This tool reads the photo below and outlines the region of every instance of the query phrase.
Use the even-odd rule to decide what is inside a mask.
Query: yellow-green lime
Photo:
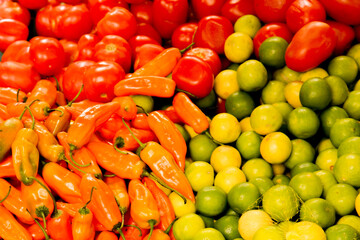
[[[270,226],[274,224],[273,220],[272,219],[269,214],[264,211],[259,209],[260,210],[250,210],[242,214],[240,218],[238,223],[238,227],[241,237],[245,240],[252,240],[256,232],[263,227]]]
[[[292,150],[290,155],[288,159],[284,162],[284,164],[287,168],[292,169],[296,164],[306,162],[311,162],[314,160],[315,156],[315,150],[313,146],[307,141],[303,139],[292,139],[291,142],[292,146]]]
[[[268,189],[274,185],[273,180],[267,177],[257,177],[249,180],[249,182],[255,185],[258,189],[261,195],[265,193]]]
[[[259,134],[254,131],[245,131],[247,132],[242,132],[236,142],[236,147],[244,159],[248,159],[257,158],[261,156],[260,153],[260,145],[262,138]]]
[[[241,168],[244,173],[245,174],[247,179],[250,180],[254,178],[261,177],[265,177],[272,178],[273,176],[273,171],[270,163],[261,158],[255,158],[247,161],[243,164],[242,168]]]
[[[291,111],[289,115],[287,125],[288,129],[292,135],[293,134],[296,138],[306,139],[311,137],[315,135],[317,132],[320,126],[320,121],[317,115],[312,109],[305,107],[299,107]]]
[[[335,163],[333,170],[334,174],[336,178],[339,183],[346,183],[351,185],[357,188],[360,187],[360,155],[358,154],[353,154],[349,153],[351,154],[346,154],[339,157]]]
[[[291,178],[300,173],[309,172],[314,172],[318,170],[320,170],[319,166],[312,162],[302,162],[304,163],[299,163],[294,166],[290,171]]]
[[[319,67],[309,70],[302,73],[300,73],[300,81],[305,82],[310,79],[316,77],[320,78],[324,78],[330,75],[328,73],[325,69]]]
[[[225,193],[229,193],[230,190],[236,185],[240,183],[246,182],[246,176],[242,170],[236,167],[227,167],[216,174],[214,182],[214,186],[220,187]]]
[[[358,43],[351,46],[346,55],[353,58],[356,62],[359,68],[360,68],[360,43]]]
[[[331,76],[326,77],[325,80],[327,82],[330,87],[331,91],[332,99],[330,104],[334,106],[335,105],[340,105],[344,103],[348,96],[349,92],[348,86],[347,85],[345,81],[340,78],[341,77],[331,75]]]
[[[197,192],[198,191],[202,188],[206,186],[212,186],[214,182],[214,176],[215,176],[213,167],[207,162],[201,161],[195,161],[197,162],[192,162],[185,170],[185,174],[191,185],[193,190]]]
[[[129,96],[131,97],[137,106],[141,106],[137,108],[137,112],[140,113],[144,113],[144,111],[148,113],[152,111],[154,107],[154,100],[151,96],[139,95],[133,95]]]
[[[289,176],[282,174],[278,174],[280,175],[275,175],[272,180],[274,184],[278,184],[287,185],[289,184],[290,180]]]
[[[336,224],[344,224],[354,227],[360,236],[360,217],[355,215],[346,215],[344,216],[343,216],[338,220]]]
[[[250,59],[240,64],[239,68],[237,70],[237,79],[241,90],[248,92],[254,92],[259,90],[263,88],[266,84],[268,80],[268,75],[267,70],[263,64],[259,61],[254,59]]]
[[[214,186],[205,186],[197,192],[195,200],[195,203],[196,211],[200,213],[205,216],[212,217],[214,217],[220,214],[225,211],[227,204],[227,195],[224,190],[223,191],[220,187]]]
[[[231,166],[234,167],[240,168],[242,161],[242,159],[240,153],[235,147],[228,145],[221,145],[217,147],[216,147],[212,153],[210,159],[210,163],[216,172],[219,172],[224,169]]]
[[[251,14],[247,14],[240,17],[235,21],[234,26],[234,31],[237,32],[241,32],[247,34],[252,38],[254,37],[257,32],[261,27],[261,23],[260,19],[256,16]]]
[[[357,229],[355,229],[349,225],[345,224],[338,224],[328,227],[325,232],[326,234],[327,240],[337,240],[341,239],[344,240],[348,240],[359,239],[360,237],[360,236],[356,230]]]
[[[328,138],[322,138],[318,144],[317,143],[316,149],[318,153],[319,153],[327,149],[335,148],[330,139]]]
[[[282,114],[283,118],[283,124],[287,125],[286,124],[288,120],[288,117],[290,113],[294,108],[287,102],[278,102],[271,104]]]
[[[224,236],[222,235],[220,231],[219,231],[214,228],[204,228],[197,232],[193,238],[191,239],[194,240],[226,240]]]
[[[270,80],[262,90],[261,95],[261,99],[264,104],[271,104],[279,102],[286,102],[286,99],[284,93],[284,89],[286,85],[285,83],[278,80]]]
[[[338,183],[334,175],[331,171],[321,169],[323,170],[318,170],[314,172],[319,178],[322,183],[323,187],[323,190],[322,197],[326,197],[328,191],[330,187]]]
[[[287,240],[296,240],[300,239],[313,240],[326,240],[326,235],[324,231],[318,224],[308,221],[299,221],[289,227],[289,229],[286,233],[286,236],[285,234]]]
[[[246,211],[256,208],[259,204],[260,193],[257,187],[253,183],[247,182],[242,182],[244,183],[239,183],[232,187],[230,191],[228,192],[227,196],[227,200],[230,207],[232,209],[239,214],[243,214]]]
[[[237,79],[237,74],[236,70],[235,70],[226,69],[221,71],[221,72],[217,74],[214,80],[214,88],[215,92],[219,97],[223,99],[227,99],[229,95],[240,90],[240,88]]]
[[[195,161],[202,161],[209,162],[210,160],[211,155],[213,151],[218,145],[210,138],[207,135],[203,134],[199,134],[190,139],[189,144],[189,152],[192,160]]]
[[[335,147],[339,147],[342,141],[343,141],[349,137],[358,136],[360,136],[360,122],[352,118],[340,118],[342,119],[337,119],[330,129],[329,137],[332,143]]]
[[[335,164],[338,158],[338,150],[335,148],[331,148],[320,152],[317,156],[315,162],[315,164],[319,166],[320,169],[328,170],[332,172]]]
[[[229,95],[225,102],[225,106],[226,112],[231,114],[233,115],[240,120],[248,116],[250,116],[251,113],[255,107],[255,103],[253,99],[249,93],[242,91],[237,91]]]
[[[292,149],[292,144],[290,139],[288,136],[281,132],[273,132],[268,134],[262,139],[262,140],[260,144],[260,151],[262,158],[266,161],[271,164],[277,164],[285,162],[289,157],[291,153]]]
[[[259,48],[259,59],[264,65],[275,68],[280,68],[284,66],[285,64],[285,52],[288,46],[288,42],[285,39],[278,36],[271,36],[273,37],[269,37],[262,42]]]
[[[350,137],[346,139],[339,145],[337,155],[338,153],[338,157],[341,157],[342,155],[351,154],[359,154],[360,156],[360,137],[358,136],[353,136],[355,137]]]
[[[336,121],[338,119],[344,118],[348,118],[349,117],[346,111],[342,108],[338,106],[331,106],[321,112],[320,117],[321,124],[324,134],[328,137],[330,133],[330,130],[332,126]]]
[[[295,71],[291,69],[286,66],[283,66],[285,67],[275,70],[273,74],[273,78],[276,80],[283,81],[281,82],[287,83],[295,81],[299,81],[301,73]]]
[[[302,106],[310,108],[314,110],[322,110],[326,108],[330,103],[332,99],[332,96],[331,89],[327,81],[321,78],[316,77],[308,80],[302,84],[299,94],[299,96]]]
[[[269,225],[271,226],[266,226],[261,228],[257,231],[256,232],[252,239],[253,240],[284,240],[284,233],[281,228],[277,225]]]
[[[303,173],[299,173],[292,177],[289,183],[289,186],[293,188],[298,195],[302,200],[302,201],[306,201],[313,198],[319,198],[322,194],[323,190],[323,186],[321,180],[317,177],[315,173],[311,172],[301,172]]]
[[[169,199],[174,209],[176,218],[177,217],[181,217],[191,213],[195,213],[196,211],[195,205],[193,201],[187,200],[186,203],[185,203],[183,198],[176,193],[175,192],[171,192],[169,195]]]
[[[238,226],[239,216],[231,215],[225,215],[215,221],[214,228],[221,232],[223,236],[227,239],[232,239],[239,238],[241,237],[239,232],[238,230]]]
[[[347,215],[351,213],[355,210],[355,200],[358,194],[357,190],[352,186],[346,183],[339,183],[332,185],[328,190],[325,199],[329,201],[335,208],[337,214],[341,216],[343,216]]]
[[[210,123],[209,131],[211,136],[217,141],[221,143],[231,143],[236,141],[239,136],[241,132],[241,127],[239,122],[237,118],[231,114],[226,112],[224,113],[220,113],[214,116]]]
[[[251,126],[255,132],[261,135],[265,135],[278,130],[281,126],[283,122],[283,117],[282,115],[273,105],[269,104],[264,104],[257,106],[252,112],[250,116],[250,122]]]
[[[190,213],[179,218],[174,222],[173,227],[173,233],[176,239],[179,240],[192,240],[196,233],[205,228],[205,224],[200,216],[194,213]]]
[[[335,56],[329,63],[328,66],[328,71],[330,75],[334,75],[339,77],[344,80],[347,84],[350,84],[355,81],[359,70],[359,68],[355,59],[349,56],[345,55]]]
[[[354,86],[353,90],[359,91],[360,89],[360,79],[358,80],[357,80],[356,84]]]
[[[336,219],[336,215],[335,208],[326,199],[320,198],[313,198],[304,202],[300,208],[300,220],[313,222],[317,224],[324,229],[325,229],[331,226],[335,223]]]
[[[242,132],[249,131],[253,131],[253,129],[250,122],[250,116],[246,117],[244,117],[244,118],[240,120],[240,124],[241,126]]]
[[[357,120],[360,120],[360,90],[354,90],[349,93],[348,97],[345,101],[343,105],[344,110],[345,109],[349,116]]]
[[[247,34],[240,32],[234,32],[230,36],[229,35],[225,41],[224,48],[224,53],[227,59],[235,63],[241,63],[247,60],[251,55],[253,51],[253,42],[251,37]]]

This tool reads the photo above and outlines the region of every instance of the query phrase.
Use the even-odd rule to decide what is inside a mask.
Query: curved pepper
[[[1,206],[0,207],[0,237],[4,239],[14,239],[14,236],[16,236],[16,239],[23,240],[32,240],[32,238],[28,231],[18,222],[15,218],[5,207]]]
[[[17,133],[24,127],[22,121],[17,118],[10,118],[6,120],[0,125],[0,162],[4,160],[5,156],[10,152],[11,148],[11,146],[16,137]]]
[[[47,225],[47,230],[52,240],[57,240],[72,239],[71,218],[71,216],[66,212],[62,210],[58,210],[58,213],[51,217],[48,222]]]

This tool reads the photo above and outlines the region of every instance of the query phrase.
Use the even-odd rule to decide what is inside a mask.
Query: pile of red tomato
[[[0,117],[1,123],[13,116],[6,111],[6,105],[19,100],[19,96],[30,97],[36,85],[42,80],[51,81],[56,88],[59,96],[50,107],[55,108],[74,100],[76,102],[89,101],[82,106],[84,111],[96,104],[109,103],[121,95],[113,89],[122,81],[136,77],[147,77],[146,72],[153,77],[171,77],[175,82],[178,91],[186,92],[193,101],[204,98],[213,90],[214,78],[219,72],[233,63],[225,57],[224,50],[225,40],[233,33],[236,20],[242,16],[250,14],[257,16],[261,20],[262,26],[253,38],[254,58],[258,58],[258,51],[262,42],[271,36],[280,36],[289,43],[285,56],[286,65],[299,73],[315,68],[332,56],[344,54],[355,42],[360,42],[360,1],[346,0],[0,0],[0,88],[13,96],[9,98],[0,95]],[[158,97],[167,104],[171,98],[162,96],[161,87],[145,89],[144,84],[143,95]],[[219,96],[216,113],[224,111],[224,101]],[[183,123],[175,116],[176,112],[168,110],[169,119]],[[129,95],[142,92],[138,90],[128,90],[132,87],[124,83]],[[102,118],[104,124],[121,124],[109,117],[107,122]],[[102,231],[100,226],[96,231],[97,238]],[[76,122],[76,117],[81,115],[81,111],[71,118]],[[16,186],[16,179],[13,175],[12,183]],[[5,173],[3,179],[10,179]],[[118,238],[118,233],[110,236]],[[29,227],[25,222],[23,226]],[[175,49],[174,53],[168,53]]]

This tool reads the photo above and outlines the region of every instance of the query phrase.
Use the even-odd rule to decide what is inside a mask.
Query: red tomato
[[[28,9],[22,6],[17,2],[16,2],[9,0],[3,0],[1,1],[0,2],[0,19],[14,19],[24,23],[27,27],[29,25],[31,16],[30,17],[30,13]]]
[[[90,8],[90,12],[93,23],[96,25],[106,14],[108,12],[114,7],[122,7],[128,9],[129,7],[127,3],[125,1],[121,0],[97,0],[95,4]]]
[[[350,25],[356,25],[360,24],[360,1],[356,0],[320,0],[321,4],[322,3],[325,8],[328,15],[336,21]]]
[[[0,22],[0,51],[2,52],[12,43],[18,40],[25,40],[28,38],[29,32],[28,27],[23,23],[17,20],[11,19],[1,19]]]
[[[153,39],[157,41],[160,45],[162,43],[162,39],[158,31],[150,24],[143,22],[137,24],[137,31],[136,35],[143,35],[148,36]]]
[[[125,78],[125,73],[123,69],[120,65],[115,62],[106,61],[102,61],[90,66],[85,70],[84,79],[84,92],[87,98],[92,101],[101,102],[109,102],[115,97],[114,92],[114,87],[116,83]]]
[[[95,46],[100,40],[98,36],[94,34],[85,34],[83,35],[82,35],[78,42],[78,55],[77,60],[91,60],[94,58],[95,50],[94,48]]]
[[[30,92],[33,88],[35,86],[36,82],[40,80],[40,76],[34,69],[31,65],[26,64],[12,61],[7,61],[5,62],[0,62],[0,87],[11,87],[26,92]]]
[[[135,70],[141,67],[151,60],[164,50],[164,49],[161,45],[153,44],[144,44],[139,47],[137,52],[136,53],[134,63],[134,70]]]
[[[358,25],[354,27],[356,40],[359,42],[360,42],[360,25]]]
[[[286,19],[285,15],[287,10],[290,5],[294,0],[254,0],[254,7],[256,15],[260,20],[266,23],[281,22],[285,22]]]
[[[302,72],[312,69],[316,67],[332,55],[333,52],[336,45],[336,35],[334,30],[326,23],[317,21],[314,21],[307,24],[297,31],[292,40],[288,46],[285,53],[285,57],[286,65],[291,69],[295,71]]]
[[[253,38],[254,50],[254,52],[257,58],[259,57],[259,48],[262,42],[268,38],[274,36],[282,37],[283,38],[284,38],[289,44],[291,40],[293,36],[293,35],[289,28],[288,28],[286,24],[282,23],[269,23],[260,28]]]
[[[84,83],[84,75],[87,68],[91,66],[96,64],[94,61],[84,60],[80,61],[77,61],[72,63],[67,67],[62,76],[62,88],[65,98],[69,101],[70,101],[75,98]],[[76,101],[80,101],[86,99],[86,96],[84,91],[82,91],[79,95],[79,96],[76,100]]]
[[[204,17],[212,15],[220,15],[221,13],[221,9],[225,1],[226,0],[191,0],[191,5],[194,12],[195,16],[198,20],[202,19]]]
[[[184,56],[179,60],[174,69],[172,73],[172,78],[176,83],[177,88],[185,91],[189,93],[198,98],[202,98],[207,96],[213,88],[214,80],[214,76],[211,68],[209,64],[208,64],[200,58],[193,56]]]
[[[129,4],[140,4],[144,2],[145,1],[147,0],[124,0]]]
[[[326,23],[330,25],[333,30],[335,31],[336,37],[337,38],[336,45],[334,50],[334,54],[337,55],[341,55],[345,53],[351,46],[352,43],[355,38],[355,29],[350,26],[349,25],[334,21],[330,20],[327,20]]]
[[[153,24],[156,30],[159,32],[161,37],[165,39],[170,39],[174,30],[180,25],[186,22],[189,7],[188,0],[154,0],[153,5]]]
[[[113,61],[119,64],[125,71],[125,72],[129,72],[131,65],[131,61],[132,57],[130,44],[123,38],[119,36],[115,35],[107,35],[100,40],[95,46],[95,50],[94,59],[96,61]]]
[[[28,9],[36,10],[44,7],[48,4],[48,0],[35,0],[37,1],[31,0],[18,0],[19,4]]]
[[[49,37],[36,36],[30,40],[30,57],[34,64],[35,70],[40,74],[46,76],[51,76],[59,73],[64,66],[65,62],[65,53],[63,47],[57,39]]]
[[[152,9],[153,1],[149,0],[147,0],[143,2],[138,4],[131,4],[130,6],[130,10],[135,17],[138,23],[143,22],[150,24],[154,23],[153,22],[153,16]]]
[[[325,9],[321,3],[317,0],[295,0],[286,11],[286,23],[291,31],[294,33],[303,26],[307,23],[313,21],[325,21],[326,19],[326,13]]]
[[[196,23],[188,22],[190,23],[185,23],[178,26],[173,32],[171,40],[172,46],[180,49],[184,49],[190,45],[193,41],[194,35],[198,27],[198,24]]]
[[[194,47],[196,48],[191,48],[191,49],[185,52],[183,56],[196,56],[200,58],[206,62],[207,63],[208,63],[212,70],[214,75],[216,76],[221,70],[221,61],[219,55],[213,50],[208,48]]]
[[[37,11],[35,19],[35,28],[38,35],[52,37],[57,37],[57,32],[58,18],[61,18],[62,14],[62,13],[57,16],[55,14],[55,6],[49,4],[43,8]],[[65,7],[62,7],[62,10],[65,11]]]
[[[19,40],[9,45],[7,49],[5,50],[1,59],[2,62],[9,61],[13,61],[22,63],[30,65],[34,65],[30,58],[30,42],[29,42],[25,40]]]
[[[60,41],[59,39],[60,44],[63,46],[65,54],[65,62],[64,66],[66,67],[67,66],[71,63],[77,59],[79,51],[78,50],[78,46],[76,42],[70,41],[65,39],[61,39]]]
[[[140,47],[145,44],[151,44],[160,45],[157,41],[153,39],[148,36],[142,35],[134,35],[129,41],[129,43],[131,47],[132,53],[132,57],[134,58],[139,48]]]
[[[97,27],[97,31],[100,37],[103,37],[107,35],[117,35],[127,40],[129,40],[136,33],[137,27],[136,19],[130,11],[125,8],[121,7],[114,7],[98,22]]]
[[[244,15],[250,14],[255,15],[254,3],[254,0],[226,0],[221,9],[221,15],[227,18],[234,24],[238,18]]]
[[[200,47],[209,48],[213,50],[219,54],[224,54],[224,47],[225,41],[229,35],[231,35],[234,31],[232,23],[227,18],[220,16],[208,16],[203,18],[199,21],[197,30],[194,38],[195,46]]]

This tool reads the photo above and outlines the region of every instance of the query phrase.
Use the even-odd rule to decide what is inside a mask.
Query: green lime
[[[330,86],[329,85],[325,80],[321,78],[316,77],[308,80],[303,83],[301,87],[299,95],[302,106],[310,108],[314,110],[322,110],[326,108],[330,103],[332,99],[331,90]]]
[[[276,68],[280,68],[284,66],[285,64],[285,52],[289,43],[286,40],[282,38],[277,36],[273,36],[266,39],[262,42],[259,48],[259,58],[262,63],[268,66]]]
[[[239,232],[238,230],[238,226],[239,216],[230,215],[226,215],[222,217],[218,219],[217,219],[214,225],[214,228],[220,231],[225,238],[225,239],[230,240],[241,237]]]
[[[343,141],[349,137],[358,136],[360,136],[360,123],[356,120],[352,118],[340,118],[342,119],[337,119],[330,129],[329,137],[332,143],[335,147],[339,147],[342,141]]]
[[[360,120],[360,90],[354,90],[349,93],[348,97],[345,101],[343,105],[344,110],[345,109],[349,116],[357,120]]]
[[[289,186],[292,187],[303,201],[306,201],[313,198],[319,198],[322,194],[323,190],[323,186],[321,180],[317,177],[315,173],[311,172],[301,172],[303,173],[299,173],[292,177],[289,183]]]
[[[241,155],[244,159],[248,159],[257,158],[261,156],[260,154],[260,150],[261,136],[254,131],[245,131],[247,132],[242,132],[236,142],[236,147],[239,151]]]
[[[176,239],[179,240],[192,240],[196,233],[205,228],[205,226],[204,222],[200,216],[194,213],[189,213],[179,218],[174,222],[173,227],[173,233]]]
[[[335,223],[336,219],[336,214],[335,209],[330,202],[322,198],[313,198],[308,200],[303,203],[300,209],[300,219],[303,221],[310,221],[315,223],[322,227],[324,229],[325,229],[331,226]]]
[[[218,215],[225,211],[227,204],[227,196],[224,190],[223,191],[220,187],[214,186],[205,186],[197,192],[195,204],[196,210],[204,216],[213,217]]]
[[[268,80],[268,74],[266,69],[264,65],[259,61],[254,59],[250,59],[242,63],[237,70],[237,79],[241,90],[248,92],[252,92],[257,91],[263,88],[266,84]]]
[[[332,75],[337,76],[344,80],[347,84],[349,84],[355,81],[357,75],[359,70],[359,68],[354,58],[344,55],[340,55],[342,56],[337,56],[335,57],[329,62],[328,69],[329,74]]]
[[[176,128],[179,130],[183,137],[186,143],[188,143],[190,140],[190,136],[189,134],[184,127],[185,126],[175,123]]]
[[[261,158],[255,158],[247,161],[243,164],[242,168],[241,168],[244,173],[245,174],[247,179],[249,180],[253,178],[261,177],[265,177],[272,178],[273,176],[273,170],[270,163]]]
[[[262,90],[261,95],[261,99],[264,104],[271,104],[279,102],[286,102],[286,99],[284,93],[284,89],[286,85],[285,83],[278,80],[272,80],[268,82]]]
[[[315,135],[317,132],[320,126],[320,121],[318,117],[315,112],[311,109],[306,107],[299,107],[294,109],[294,110],[290,112],[287,125],[288,129],[292,135],[293,134],[296,138],[306,139],[311,137]]]
[[[334,166],[333,171],[336,178],[339,183],[346,183],[351,185],[357,188],[360,187],[360,155],[358,154],[345,154],[338,158]]]
[[[254,184],[248,182],[244,182],[242,183],[237,184],[228,192],[227,199],[230,207],[236,212],[240,214],[241,214],[248,210],[255,208],[259,204],[258,202],[260,197],[260,193],[258,189]]]
[[[326,234],[327,240],[350,240],[359,239],[360,237],[360,236],[356,230],[356,229],[346,224],[338,224],[328,227],[325,232]]]
[[[211,217],[203,216],[205,215],[197,214],[202,218],[203,222],[204,220],[205,228],[212,228],[214,227],[215,219]]]
[[[358,194],[357,190],[352,186],[348,184],[344,183],[339,183],[332,185],[328,190],[328,191],[326,195],[326,200],[328,200],[335,208],[337,214],[341,216],[344,216],[349,214],[355,210],[355,200]]]
[[[320,168],[320,167],[314,163],[312,162],[302,162],[304,163],[299,163],[294,166],[291,170],[291,176],[293,177],[298,174],[300,173],[307,172],[313,172],[321,169]]]
[[[342,155],[349,154],[360,154],[360,137],[358,136],[353,136],[355,137],[350,137],[341,142],[341,143],[338,148],[337,155],[338,153],[338,157],[341,157]]]
[[[274,184],[277,184],[288,185],[290,181],[290,179],[287,175],[279,174],[280,175],[275,175],[272,180]]]
[[[346,216],[342,216],[338,221],[337,224],[346,224],[350,226],[351,226],[357,230],[358,234],[360,234],[360,217],[355,215],[344,215]]]
[[[325,80],[328,84],[330,86],[332,98],[331,103],[331,105],[339,105],[343,104],[347,97],[348,97],[349,91],[348,87],[345,81],[339,77],[337,76],[331,76],[333,75],[326,77]]]
[[[328,137],[330,133],[330,129],[337,119],[346,118],[348,118],[349,117],[346,111],[342,108],[338,106],[331,106],[321,112],[320,117],[321,125],[324,132],[327,137]]]
[[[347,55],[348,56],[353,58],[356,62],[359,68],[360,68],[360,43],[356,43],[358,44],[355,44],[348,50]]]
[[[284,163],[287,168],[292,169],[296,164],[306,162],[311,162],[314,160],[315,156],[315,150],[313,146],[307,141],[303,139],[292,139],[291,141],[292,147],[292,151],[289,157]]]
[[[190,139],[189,146],[189,152],[191,157],[193,161],[201,161],[210,162],[211,155],[214,150],[218,145],[211,139],[207,136],[203,134],[199,134],[194,137]]]
[[[227,112],[233,115],[238,119],[240,120],[244,118],[245,117],[250,116],[251,113],[255,107],[255,103],[249,93],[242,91],[238,91],[229,95],[225,102],[225,106],[226,112]]]
[[[337,184],[337,182],[334,175],[331,171],[322,169],[314,172],[318,177],[322,183],[323,187],[323,191],[322,196],[325,197],[326,197],[328,191],[330,187],[336,184]]]
[[[210,93],[205,97],[198,99],[194,102],[199,108],[203,109],[210,108],[215,106],[217,102],[217,97],[213,88]]]
[[[249,182],[253,184],[258,188],[261,195],[266,192],[269,188],[273,186],[274,184],[271,178],[265,177],[257,177],[249,180]]]
[[[225,240],[225,237],[221,234],[222,233],[214,228],[205,228],[203,229],[202,229],[196,233],[192,240]]]

